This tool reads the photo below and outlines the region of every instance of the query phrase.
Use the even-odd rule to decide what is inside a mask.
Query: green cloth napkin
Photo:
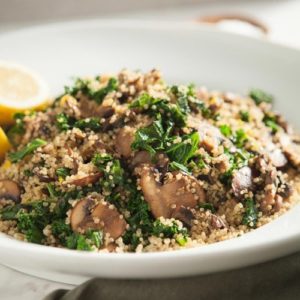
[[[224,299],[229,300],[300,300],[300,252],[286,257],[265,263],[241,269],[218,273],[194,277],[175,279],[133,280],[113,280],[97,278],[88,281],[70,291],[62,290],[54,291],[43,300],[136,300],[191,300],[195,299],[200,300],[220,300]]]

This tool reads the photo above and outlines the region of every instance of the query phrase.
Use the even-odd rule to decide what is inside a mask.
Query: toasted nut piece
[[[12,200],[16,202],[16,203],[20,202],[20,198],[21,192],[19,185],[15,182],[11,180],[5,179],[4,180],[0,180],[0,198]]]

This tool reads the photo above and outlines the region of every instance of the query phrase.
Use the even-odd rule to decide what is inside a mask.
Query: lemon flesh
[[[11,146],[7,137],[3,129],[0,126],[0,166],[1,164],[1,163],[5,157],[6,152],[10,149]]]
[[[33,109],[42,109],[46,107],[49,102],[48,100],[48,88],[44,81],[36,73],[29,69],[19,65],[0,61],[0,125],[5,126],[13,124],[13,115],[18,112]]]

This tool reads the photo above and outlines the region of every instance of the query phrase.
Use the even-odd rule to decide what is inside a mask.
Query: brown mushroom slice
[[[78,202],[77,203],[74,207],[71,212],[70,218],[70,222],[72,230],[76,232],[80,232],[84,230],[84,226],[87,221],[87,220],[91,220],[90,215],[90,210],[93,205],[93,201],[91,199],[87,198],[88,199],[83,199]]]
[[[122,235],[125,231],[127,225],[125,221],[119,213],[114,207],[112,209],[109,205],[102,203],[96,204],[95,207],[94,199],[90,198],[86,198],[78,202],[72,210],[70,218],[71,227],[73,231],[78,232],[84,232],[88,229],[102,229],[105,233],[109,233],[112,238],[116,239]]]
[[[202,121],[198,119],[189,116],[188,120],[188,124],[189,126],[194,128],[198,131],[200,139],[200,146],[204,148],[206,151],[211,152],[218,148],[221,142],[225,139],[218,128],[205,121]]]
[[[96,183],[103,175],[103,174],[99,172],[100,173],[91,174],[87,176],[81,178],[75,179],[69,182],[66,183],[71,184],[82,187],[87,186],[87,185]]]
[[[126,225],[127,225],[122,215],[121,216],[114,206],[112,209],[109,205],[102,204],[104,203],[100,203],[93,209],[92,216],[94,221],[99,219],[99,225],[102,229],[103,227],[104,232],[109,233],[110,235],[113,239],[117,239],[118,237],[122,236],[126,229]]]
[[[213,214],[211,214],[211,218],[210,220],[211,226],[215,229],[222,229],[227,227],[226,223],[224,221],[220,216]]]
[[[181,206],[180,207],[175,209],[172,213],[171,217],[180,220],[186,227],[191,228],[192,226],[192,220],[194,219],[194,215],[192,211],[188,208]]]
[[[14,181],[6,179],[2,180],[0,180],[0,199],[5,199],[12,200],[17,203],[20,202],[21,190],[18,184]]]
[[[131,161],[131,165],[133,169],[134,168],[137,166],[144,164],[151,164],[151,155],[146,151],[140,151],[136,153]]]
[[[284,153],[289,161],[294,167],[299,168],[300,168],[300,145],[293,143],[290,137],[286,134],[282,133],[279,138],[279,142]]]
[[[120,155],[126,158],[128,158],[130,157],[132,153],[131,144],[133,143],[135,135],[135,129],[132,128],[128,126],[124,126],[126,127],[120,129],[117,134],[116,136],[116,140],[115,144],[116,152]]]
[[[269,157],[274,167],[275,166],[277,168],[281,168],[285,166],[287,163],[288,162],[286,157],[281,150],[277,148],[269,153]]]
[[[91,101],[84,97],[82,97],[82,99],[80,101],[80,108],[81,116],[84,118],[96,117],[101,118],[106,118],[111,117],[114,113],[115,111],[113,107],[111,106],[99,105],[97,104],[93,101]]]
[[[253,188],[253,184],[252,171],[248,166],[243,167],[237,171],[235,173],[232,179],[232,187],[235,197],[239,199],[243,197],[243,194],[247,192]]]
[[[161,217],[170,218],[175,209],[179,207],[194,208],[198,202],[205,202],[205,194],[202,188],[197,181],[190,176],[179,172],[173,172],[170,180],[163,185],[156,181],[154,170],[148,166],[145,166],[142,171],[141,176],[140,183],[143,194],[150,207],[151,211],[155,218]]]

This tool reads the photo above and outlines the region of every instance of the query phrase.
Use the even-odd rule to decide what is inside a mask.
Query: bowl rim
[[[281,222],[282,217],[288,217],[289,213],[295,209],[293,206],[290,211],[285,213],[277,219],[257,229],[238,237],[216,243],[203,245],[191,248],[186,248],[173,251],[133,253],[124,253],[88,252],[35,244],[19,241],[0,232],[0,240],[1,250],[14,248],[21,251],[25,254],[30,254],[34,253],[45,254],[57,257],[71,258],[98,259],[105,259],[117,261],[125,260],[136,261],[158,259],[162,260],[169,259],[189,257],[195,257],[201,255],[214,255],[220,253],[224,254],[230,252],[251,251],[255,248],[275,247],[281,244],[296,240],[300,240],[300,229],[296,232],[289,232],[289,234],[284,236],[279,235],[263,242],[254,243],[253,239],[249,242],[248,237],[252,236],[269,228],[276,222]],[[298,56],[300,62],[300,50],[296,48],[278,43],[250,36],[245,36],[239,33],[222,31],[210,25],[200,24],[195,22],[165,21],[148,21],[120,19],[104,19],[106,20],[92,19],[87,20],[83,19],[81,20],[65,21],[31,26],[20,29],[8,31],[0,34],[0,40],[7,38],[15,38],[19,35],[28,34],[33,34],[49,32],[54,32],[58,30],[69,30],[89,28],[111,28],[127,30],[135,30],[137,29],[155,31],[169,31],[176,32],[177,30],[186,31],[193,31],[220,36],[224,36],[240,42],[250,42],[271,49],[277,48],[291,54]]]

